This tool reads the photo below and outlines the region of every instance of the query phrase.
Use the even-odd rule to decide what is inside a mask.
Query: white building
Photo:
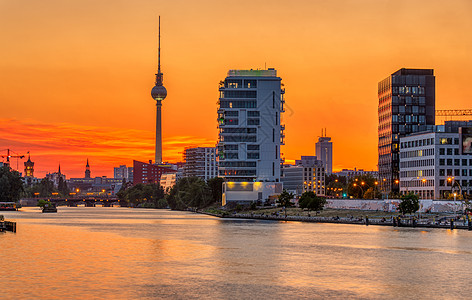
[[[167,174],[162,174],[160,178],[160,185],[166,193],[174,186],[177,180],[177,173],[165,173]]]
[[[206,181],[210,179],[218,176],[218,169],[217,154],[216,147],[200,147],[190,148],[190,147],[184,150],[184,177],[196,176]]]
[[[277,76],[276,69],[266,70],[230,70],[219,88],[220,94],[218,110],[219,134],[218,150],[219,160],[219,176],[224,178],[226,182],[263,182],[280,183],[281,160],[280,155],[280,147],[283,143],[283,134],[284,126],[280,125],[281,114],[284,110],[284,90],[281,86],[281,78]],[[257,201],[258,197],[241,197],[242,201]],[[226,200],[236,200],[227,195]]]
[[[316,156],[318,160],[322,161],[327,174],[329,175],[332,174],[332,161],[333,157],[332,150],[332,145],[331,138],[329,137],[324,136],[318,138],[318,142],[316,142],[315,147]]]
[[[413,192],[419,195],[421,199],[442,199],[447,198],[449,194],[454,192],[458,193],[469,194],[472,190],[472,152],[470,149],[470,144],[472,140],[472,121],[467,122],[459,121],[449,121],[443,125],[431,126],[431,130],[408,135],[400,139],[400,192],[404,194],[409,192]]]

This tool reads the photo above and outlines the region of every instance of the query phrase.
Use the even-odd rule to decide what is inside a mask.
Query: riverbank
[[[304,211],[297,208],[290,208],[286,210],[271,208],[268,209],[254,210],[246,212],[229,212],[216,209],[212,209],[205,211],[199,211],[197,212],[221,218],[229,218],[250,219],[280,221],[308,222],[315,223],[328,223],[343,224],[362,225],[366,226],[373,225],[381,226],[430,228],[459,229],[472,230],[472,226],[463,218],[448,214],[427,214],[411,216],[398,216],[399,213],[375,211],[347,210],[339,210],[331,209],[325,210],[316,215],[315,212]]]

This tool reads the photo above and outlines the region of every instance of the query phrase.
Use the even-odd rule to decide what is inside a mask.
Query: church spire
[[[85,174],[85,178],[91,178],[91,173],[89,163],[88,157],[87,160]]]

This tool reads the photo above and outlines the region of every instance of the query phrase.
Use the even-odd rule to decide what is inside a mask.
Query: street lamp
[[[358,186],[361,190],[362,196],[361,194],[361,198],[363,198],[364,193],[361,185],[356,185],[358,184],[354,183],[353,186],[356,187]]]

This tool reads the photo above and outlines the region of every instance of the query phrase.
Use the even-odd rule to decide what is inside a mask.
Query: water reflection
[[[118,208],[59,208],[58,214],[41,214],[37,208],[28,208],[21,212],[4,213],[7,219],[15,219],[18,223],[17,234],[8,233],[0,235],[0,276],[3,280],[2,298],[44,298],[53,299],[76,298],[122,298],[131,299],[176,298],[180,299],[195,298],[249,298],[388,298],[440,298],[446,296],[453,298],[463,298],[470,293],[469,280],[472,271],[472,233],[465,231],[432,230],[334,224],[321,224],[290,222],[286,223],[257,220],[223,219],[189,213],[167,211]]]

